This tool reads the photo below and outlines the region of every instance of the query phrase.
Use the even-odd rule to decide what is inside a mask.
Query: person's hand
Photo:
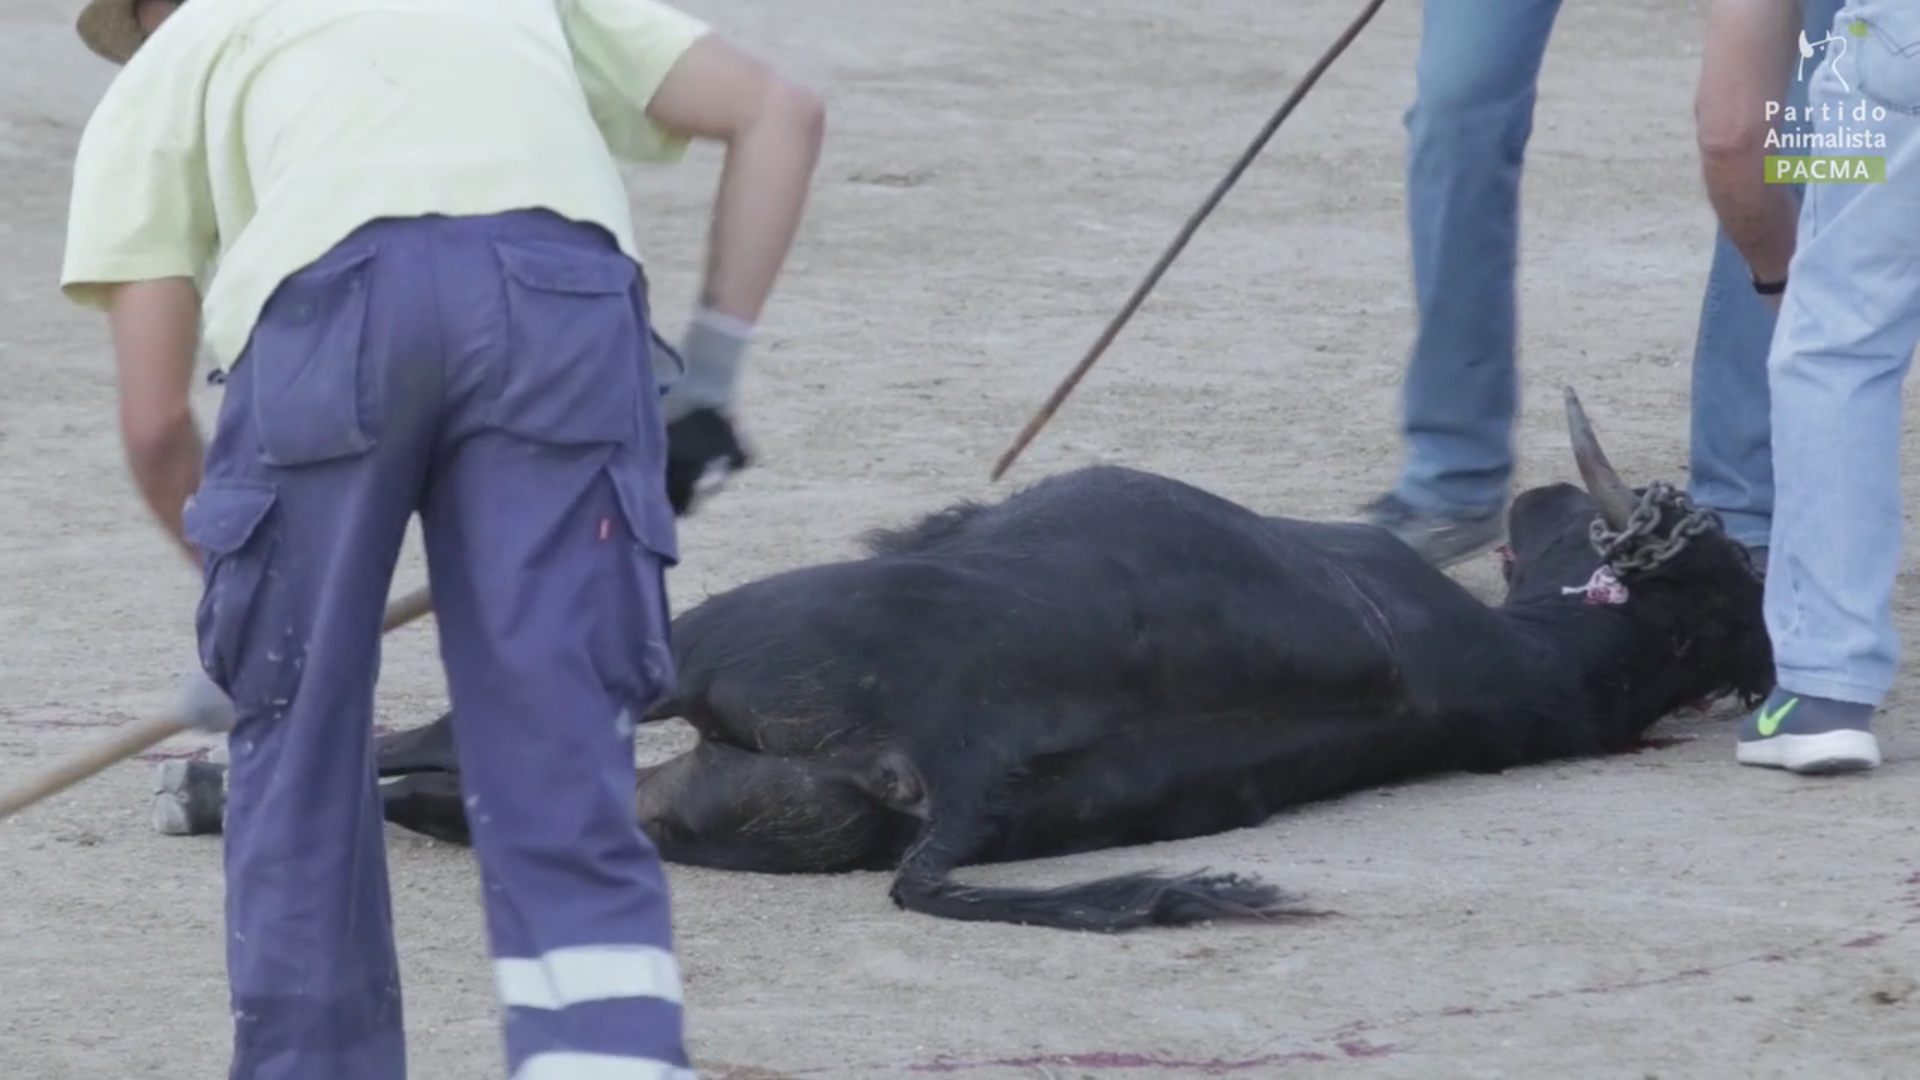
[[[196,730],[212,734],[225,734],[233,729],[236,713],[229,697],[217,687],[204,671],[196,667],[183,678],[178,688],[173,710],[173,718]]]
[[[714,407],[695,409],[667,425],[668,455],[666,474],[668,495],[676,517],[690,516],[699,504],[719,491],[733,472],[750,466],[752,458],[729,415]]]
[[[664,370],[662,360],[678,360],[683,372],[669,386],[662,402],[668,441],[667,484],[669,500],[677,517],[690,516],[701,502],[719,491],[732,473],[748,466],[753,457],[739,434],[735,408],[736,388],[752,328],[741,320],[703,308],[696,313],[677,351],[654,335],[656,371]]]

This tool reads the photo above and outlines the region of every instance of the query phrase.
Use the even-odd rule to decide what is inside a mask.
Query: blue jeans
[[[1920,4],[1910,0],[1849,0],[1834,19],[1831,32],[1847,36],[1846,52],[1824,58],[1809,78],[1811,101],[1849,114],[1816,122],[1819,131],[1848,128],[1883,136],[1886,148],[1837,150],[1843,154],[1884,154],[1887,172],[1883,183],[1812,184],[1804,202],[1790,278],[1769,360],[1778,493],[1765,612],[1782,689],[1792,692],[1878,706],[1891,684],[1900,649],[1889,611],[1900,557],[1903,519],[1899,482],[1903,382],[1920,336]],[[1883,119],[1851,117],[1859,104],[1886,110]],[[1864,37],[1850,36],[1844,26],[1857,17],[1871,27]]]
[[[1418,326],[1404,387],[1403,432],[1409,452],[1394,493],[1418,510],[1473,513],[1497,510],[1505,500],[1513,469],[1512,430],[1517,404],[1515,279],[1518,248],[1520,181],[1541,63],[1562,0],[1425,0],[1413,106],[1409,110],[1408,208]],[[1733,537],[1750,544],[1766,544],[1773,496],[1765,360],[1775,318],[1753,290],[1745,262],[1722,233],[1717,240],[1702,307],[1693,368],[1690,494],[1722,514]],[[1840,0],[1807,0],[1806,18],[1812,40],[1821,39]],[[1788,105],[1805,101],[1805,87],[1789,75]],[[1676,175],[1675,183],[1698,184],[1697,174]],[[1690,104],[1676,87],[1676,109]]]

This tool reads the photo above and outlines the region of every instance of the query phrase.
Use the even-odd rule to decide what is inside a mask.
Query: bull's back
[[[928,553],[1024,566],[1067,611],[1106,611],[1126,637],[1136,687],[1173,706],[1238,708],[1265,695],[1294,704],[1354,704],[1368,696],[1389,697],[1404,646],[1440,625],[1482,612],[1480,605],[1386,531],[1372,526],[1268,517],[1183,481],[1120,467],[1101,466],[1056,476],[982,511]],[[1086,645],[1062,637],[1071,657]]]
[[[1309,710],[1391,696],[1398,612],[1378,599],[1380,577],[1405,572],[1413,553],[1379,529],[1269,519],[1187,484],[1132,470],[1104,467],[1055,476],[995,505],[952,516],[873,557],[792,570],[716,595],[676,619],[674,633],[682,703],[755,718],[754,735],[813,739],[872,733],[898,722],[901,709],[1047,710],[1065,732],[1132,711],[1145,720],[1172,712],[1241,709],[1264,703]]]

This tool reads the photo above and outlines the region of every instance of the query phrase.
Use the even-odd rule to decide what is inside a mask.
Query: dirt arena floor
[[[1889,763],[1866,778],[1808,780],[1736,767],[1728,714],[1668,722],[1668,749],[1362,794],[1223,837],[968,873],[976,881],[1060,882],[1124,869],[1216,867],[1264,874],[1344,916],[1284,929],[1200,928],[1113,938],[937,921],[891,908],[884,875],[782,879],[673,870],[693,1048],[711,1077],[751,1078],[1554,1077],[1909,1077],[1920,1075],[1920,740],[1910,671],[1880,724]],[[1360,6],[1353,0],[1062,3],[1058,0],[689,0],[689,7],[771,55],[830,99],[830,136],[810,220],[757,350],[745,404],[765,462],[683,532],[686,561],[671,578],[676,607],[770,571],[845,554],[858,531],[994,490],[990,465],[1282,97]],[[1340,61],[1217,213],[1124,336],[1019,464],[1009,484],[1096,460],[1160,470],[1274,513],[1343,518],[1392,477],[1398,385],[1412,323],[1400,170],[1420,5],[1396,0]],[[111,74],[71,36],[72,0],[10,0],[0,14],[0,782],[13,783],[151,713],[189,662],[195,582],[150,523],[122,469],[104,324],[56,293],[71,156],[85,116]],[[1571,478],[1557,389],[1574,380],[1627,475],[1684,480],[1689,360],[1712,227],[1690,139],[1698,3],[1572,0],[1547,61],[1525,189],[1523,484]],[[148,825],[151,755],[0,824],[0,1075],[48,1080],[224,1076],[227,1047],[219,842],[155,836]],[[390,842],[415,1078],[500,1076],[495,1009],[470,855],[395,831]],[[679,168],[631,173],[662,316],[676,329],[689,307],[718,155],[701,150]],[[423,723],[445,700],[430,622],[391,636],[381,694],[383,724]],[[1920,638],[1911,576],[1896,601],[1903,633]],[[1490,558],[1459,572],[1489,598],[1498,576]],[[395,592],[424,580],[414,547]]]

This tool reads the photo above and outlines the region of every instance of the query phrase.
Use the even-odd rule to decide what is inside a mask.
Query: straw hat
[[[116,64],[124,66],[148,36],[138,22],[135,11],[138,0],[88,0],[78,16],[75,24],[78,35],[91,51]]]

